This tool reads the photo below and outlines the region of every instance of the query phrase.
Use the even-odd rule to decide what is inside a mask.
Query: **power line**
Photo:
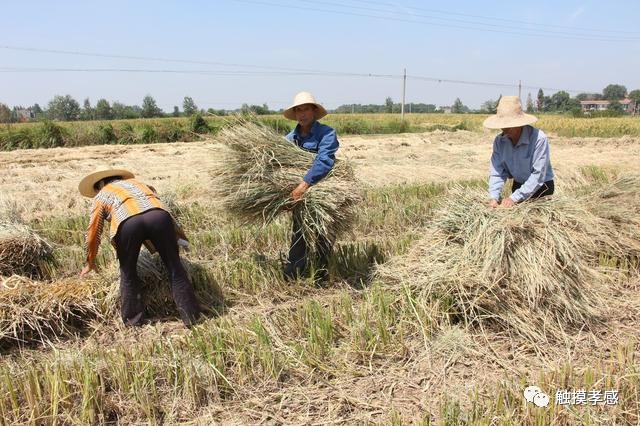
[[[354,9],[380,13],[391,13],[395,15],[405,15],[411,17],[425,18],[427,19],[447,21],[458,23],[486,26],[491,28],[535,31],[539,31],[539,27],[560,28],[565,30],[565,31],[551,30],[545,30],[545,35],[550,35],[554,34],[559,35],[578,36],[591,38],[596,36],[599,37],[609,37],[612,41],[620,39],[620,41],[635,41],[640,40],[640,33],[624,32],[628,34],[635,34],[635,38],[627,36],[608,36],[604,34],[600,35],[603,31],[594,29],[574,29],[574,32],[566,32],[572,28],[568,27],[527,23],[500,18],[496,19],[506,23],[495,23],[496,18],[491,18],[471,15],[457,14],[455,15],[485,19],[492,19],[492,23],[481,22],[464,19],[440,17],[418,13],[408,13],[397,10],[401,8],[422,11],[427,11],[441,13],[432,9],[427,9],[410,7],[406,7],[377,2],[370,2],[370,3],[387,6],[392,6],[396,11],[360,6],[353,6],[342,3],[325,1],[321,4],[334,6],[339,8]],[[521,23],[525,25],[535,25],[536,29],[528,29],[512,25],[515,23]],[[317,2],[313,0],[298,0],[298,2],[311,3],[316,4]],[[579,32],[586,32],[586,34],[581,34],[575,33],[576,30]]]
[[[152,69],[103,68],[45,68],[23,67],[0,67],[0,72],[11,73],[32,72],[36,73],[53,72],[105,73],[150,73],[160,74],[164,73],[171,74],[196,74],[214,76],[242,77],[259,76],[312,76],[335,77],[376,78],[403,79],[403,75],[368,73],[324,72],[286,72],[254,71],[238,70],[232,71],[210,70]],[[421,81],[428,81],[438,83],[459,84],[490,87],[517,88],[518,84],[514,83],[492,82],[454,79],[407,74],[405,78]],[[545,87],[528,85],[521,88],[532,90],[542,89],[548,91],[561,91],[581,93],[590,91],[584,90],[566,89]]]
[[[517,31],[510,31],[481,27],[475,27],[431,22],[388,16],[383,16],[366,13],[361,13],[327,9],[316,7],[308,7],[297,5],[275,3],[262,0],[233,0],[237,2],[272,6],[289,9],[295,9],[337,14],[351,16],[356,16],[367,17],[385,20],[422,24],[451,28],[467,30],[476,30],[495,33],[530,37],[547,38],[551,38],[555,40],[559,38],[572,40],[589,41],[616,42],[637,42],[640,38],[635,37],[631,38],[627,37],[625,38],[606,36],[597,37],[586,35],[556,33],[552,35],[548,30],[544,32],[524,29]],[[479,24],[485,26],[488,24]],[[522,32],[524,31],[533,31],[531,32]]]
[[[439,9],[425,8],[410,6],[400,5],[396,3],[390,3],[366,0],[352,0],[359,3],[382,5],[397,8],[401,7],[405,9],[416,10],[442,14],[475,18],[489,20],[493,22],[497,20],[506,22],[540,27],[557,28],[569,30],[585,31],[591,33],[595,31],[603,33],[613,33],[628,34],[640,36],[640,32],[635,31],[617,30],[612,30],[599,28],[597,29],[591,28],[549,24],[512,19],[513,18],[496,17],[455,12]],[[306,2],[311,0],[302,0]]]

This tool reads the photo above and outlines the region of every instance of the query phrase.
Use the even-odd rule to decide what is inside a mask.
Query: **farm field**
[[[448,317],[434,320],[429,303],[407,288],[376,274],[376,266],[407,254],[448,196],[447,189],[456,183],[466,188],[484,188],[494,133],[480,129],[476,121],[465,124],[466,130],[340,136],[339,158],[352,161],[365,194],[352,234],[340,239],[330,265],[333,279],[322,289],[306,281],[286,283],[280,278],[278,257],[288,248],[290,222],[285,217],[264,228],[239,224],[222,210],[210,174],[220,164],[223,145],[205,141],[0,151],[0,213],[20,219],[52,243],[62,255],[49,275],[52,281],[72,279],[83,266],[82,240],[91,204],[76,192],[79,179],[100,164],[126,167],[175,205],[193,248],[185,257],[202,266],[224,293],[224,309],[190,331],[174,316],[166,315],[140,328],[126,329],[112,312],[92,319],[74,336],[66,335],[39,345],[0,341],[0,423],[120,424],[259,424],[637,424],[640,420],[640,388],[638,340],[640,300],[637,270],[616,276],[615,303],[607,307],[601,328],[568,332],[563,338],[535,343],[503,331],[469,327]],[[604,185],[619,176],[640,174],[640,132],[611,137],[592,129],[588,137],[544,117],[539,126],[551,135],[552,160],[559,194],[571,193],[577,185]],[[523,400],[522,389],[535,383],[554,399],[556,389],[618,390],[620,400],[614,405],[553,406],[541,410]],[[101,279],[112,279],[116,257],[105,240],[100,251]],[[455,126],[462,121],[454,116],[439,125]],[[614,119],[605,125],[617,130],[622,124]]]

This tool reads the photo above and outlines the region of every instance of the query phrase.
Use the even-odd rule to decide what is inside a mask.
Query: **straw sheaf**
[[[570,330],[587,329],[602,323],[608,298],[612,297],[613,276],[608,269],[600,265],[600,257],[604,254],[637,259],[640,246],[638,239],[630,238],[621,244],[614,223],[589,211],[583,200],[555,195],[550,199],[520,204],[514,209],[493,209],[486,206],[486,192],[474,189],[455,187],[450,192],[445,203],[435,214],[433,223],[425,230],[425,234],[407,255],[398,257],[379,267],[378,273],[387,280],[414,288],[429,300],[441,300],[443,305],[452,304],[446,314],[474,327],[496,326],[511,333],[521,335],[533,342],[561,340]]]
[[[43,276],[47,260],[51,260],[53,255],[53,250],[51,245],[25,225],[14,223],[4,222],[0,222],[0,275],[8,276],[16,274],[27,276],[33,278],[39,278]]]
[[[290,195],[314,161],[315,154],[302,150],[263,124],[252,122],[241,122],[221,130],[216,140],[228,147],[220,168],[213,173],[217,188],[228,210],[243,221],[267,224],[285,211],[293,211],[302,224],[304,238],[312,247],[319,234],[333,242],[341,234],[350,229],[355,213],[355,206],[363,199],[352,167],[347,161],[337,160],[332,170],[326,178],[309,189],[300,202],[294,202]]]

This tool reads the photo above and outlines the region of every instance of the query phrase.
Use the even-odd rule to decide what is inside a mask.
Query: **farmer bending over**
[[[287,139],[303,149],[317,154],[311,167],[301,179],[300,183],[291,193],[292,198],[296,201],[300,200],[308,189],[326,177],[333,167],[335,162],[335,154],[339,146],[335,130],[327,125],[321,124],[317,120],[327,115],[325,108],[314,100],[313,95],[307,92],[300,92],[295,96],[293,104],[283,112],[287,119],[298,121],[296,127],[287,135]],[[310,275],[310,270],[307,255],[313,248],[309,246],[303,237],[301,225],[294,213],[293,218],[292,240],[287,263],[284,269],[284,276],[287,280]],[[331,250],[331,242],[319,235],[315,249],[317,256],[315,264],[316,276],[313,278],[323,281],[328,280],[328,260]]]
[[[490,206],[495,207],[499,205],[506,207],[511,207],[520,202],[530,199],[534,199],[553,194],[554,190],[554,175],[550,160],[550,151],[548,138],[542,131],[529,125],[538,120],[535,116],[523,113],[519,96],[503,96],[499,102],[496,114],[487,118],[483,124],[486,128],[503,130],[496,137],[493,144],[493,152],[491,157],[489,182]],[[512,195],[500,201],[501,191],[508,178],[513,178]]]
[[[110,231],[111,243],[115,247],[120,268],[120,291],[121,315],[125,325],[142,325],[144,309],[141,296],[140,280],[137,274],[137,262],[142,243],[152,252],[158,251],[170,277],[173,298],[184,324],[191,327],[197,321],[201,311],[195,296],[192,284],[179,258],[178,239],[186,241],[185,235],[156,194],[154,189],[135,179],[133,174],[127,170],[103,168],[83,178],[78,187],[81,194],[94,200],[86,238],[87,250],[87,264],[79,275],[83,276],[92,270],[96,270],[96,258],[103,226],[105,220],[110,222]]]

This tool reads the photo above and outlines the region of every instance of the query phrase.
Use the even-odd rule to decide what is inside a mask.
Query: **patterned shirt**
[[[94,263],[96,258],[105,220],[110,222],[110,242],[115,246],[114,239],[121,224],[128,218],[152,209],[160,209],[168,211],[153,189],[138,180],[132,178],[112,182],[104,186],[93,199],[91,217],[86,236],[86,244],[87,262]],[[174,224],[179,238],[187,239],[174,218]],[[155,249],[150,241],[145,241],[145,246],[153,253]]]

